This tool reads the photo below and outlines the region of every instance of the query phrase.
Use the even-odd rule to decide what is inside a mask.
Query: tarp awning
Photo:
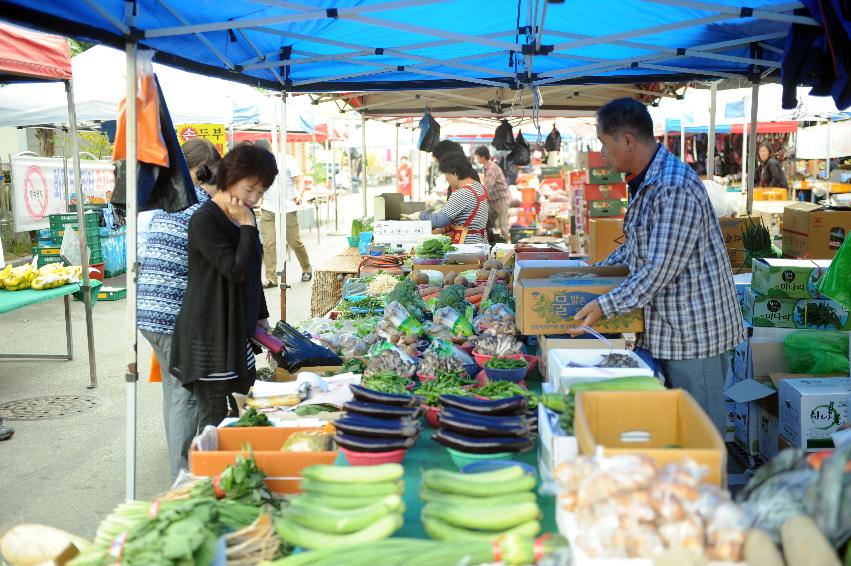
[[[0,22],[0,83],[28,80],[68,80],[72,78],[70,50],[67,40],[63,37],[34,32]]]

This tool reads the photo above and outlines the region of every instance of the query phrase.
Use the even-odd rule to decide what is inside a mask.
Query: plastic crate
[[[32,248],[32,254],[35,256],[54,256],[59,257],[61,250],[61,246],[39,246]]]
[[[59,227],[52,227],[50,231],[51,233],[51,241],[56,245],[60,245],[64,237],[66,230],[71,229],[79,234],[78,225],[76,224],[70,224]],[[86,225],[86,240],[90,243],[100,241],[100,237],[99,230],[92,226]]]
[[[125,299],[127,295],[127,289],[123,287],[119,288],[113,287],[101,287],[98,293],[98,300],[103,301],[115,301]]]
[[[78,218],[76,213],[60,213],[49,215],[49,221],[51,228],[64,226],[70,224],[76,225],[78,222]],[[97,232],[100,222],[100,212],[88,211],[84,215],[84,221],[87,227],[92,226]]]
[[[64,263],[60,256],[47,256],[37,255],[37,267],[42,267],[49,264],[58,263]]]

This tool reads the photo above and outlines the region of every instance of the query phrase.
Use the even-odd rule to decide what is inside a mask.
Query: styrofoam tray
[[[604,349],[554,349],[549,352],[547,362],[547,379],[558,386],[559,390],[564,391],[573,383],[605,380],[620,377],[643,376],[653,376],[654,372],[644,361],[631,350],[616,349],[612,350]],[[611,353],[616,354],[624,354],[629,356],[637,362],[638,366],[633,368],[600,368],[594,366],[602,361],[604,355]],[[581,365],[579,367],[572,367],[570,362]]]

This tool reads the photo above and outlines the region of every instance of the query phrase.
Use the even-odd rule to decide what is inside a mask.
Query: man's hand
[[[567,330],[567,333],[576,336],[580,335],[586,332],[580,328],[583,326],[592,327],[595,323],[601,319],[603,314],[600,308],[598,301],[594,300],[589,303],[575,314],[574,319],[580,321],[579,326]]]

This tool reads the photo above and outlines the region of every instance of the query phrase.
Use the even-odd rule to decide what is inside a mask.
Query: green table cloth
[[[25,307],[80,292],[80,285],[75,283],[51,289],[41,290],[26,289],[19,291],[14,291],[0,290],[0,314],[7,313]],[[91,280],[91,291],[94,304],[101,282],[96,280]]]

